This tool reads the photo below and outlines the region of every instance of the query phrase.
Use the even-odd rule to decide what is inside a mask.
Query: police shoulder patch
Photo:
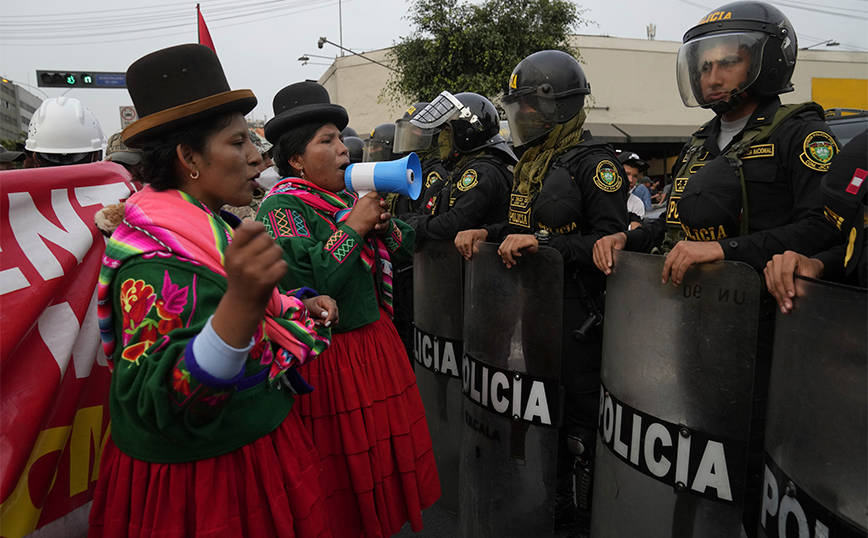
[[[803,143],[803,152],[800,156],[801,162],[807,167],[817,171],[823,172],[827,171],[833,158],[839,151],[836,143],[833,137],[827,133],[822,131],[815,131],[807,135]]]
[[[427,175],[425,182],[425,186],[426,188],[430,187],[433,183],[437,181],[441,181],[442,179],[438,172],[432,171]]]
[[[594,178],[594,183],[597,187],[605,192],[614,192],[620,189],[622,185],[622,179],[616,167],[612,161],[608,160],[601,160],[597,166]]]
[[[467,169],[463,174],[461,178],[457,183],[457,188],[461,191],[467,191],[475,187],[478,183],[478,176],[477,172],[473,169]]]

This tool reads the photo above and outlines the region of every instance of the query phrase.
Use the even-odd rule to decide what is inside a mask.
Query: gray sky
[[[159,0],[0,0],[0,75],[22,84],[36,85],[35,70],[90,71],[125,71],[129,64],[145,54],[172,45],[197,41],[196,2]],[[320,36],[340,44],[339,0],[200,0],[201,8],[232,89],[251,88],[260,101],[253,113],[258,118],[272,117],[271,99],[284,86],[305,79],[319,79],[331,61],[310,55],[337,57],[339,49],[328,44],[321,50],[316,47]],[[580,4],[587,10],[583,17],[596,23],[578,28],[580,34],[646,39],[646,25],[656,24],[656,41],[680,41],[684,32],[721,3],[704,0],[599,0]],[[773,0],[795,27],[801,48],[834,38],[842,45],[827,50],[868,51],[868,0],[826,0],[818,3],[805,0]],[[410,3],[406,0],[341,0],[343,46],[359,52],[389,47],[412,31],[406,16]],[[66,94],[81,100],[96,114],[108,136],[120,127],[119,106],[132,104],[126,90],[75,89]],[[38,96],[60,97],[64,90],[50,88],[28,89]],[[312,60],[304,66],[297,59],[306,53]]]

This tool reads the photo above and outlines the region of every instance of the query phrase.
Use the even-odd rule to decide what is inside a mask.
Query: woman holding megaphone
[[[275,116],[265,125],[265,137],[274,144],[274,160],[282,178],[266,196],[257,215],[283,250],[289,269],[278,285],[282,289],[293,289],[306,284],[335,298],[341,308],[339,321],[333,326],[332,344],[313,368],[301,368],[301,374],[316,390],[300,399],[296,407],[313,438],[322,463],[326,498],[334,536],[392,536],[408,521],[415,532],[422,529],[421,510],[435,503],[441,492],[422,402],[410,363],[392,322],[392,264],[412,257],[415,234],[404,222],[393,220],[375,191],[361,197],[345,189],[345,171],[351,160],[339,134],[349,122],[345,108],[331,103],[325,88],[313,82],[300,82],[283,88],[273,99]]]

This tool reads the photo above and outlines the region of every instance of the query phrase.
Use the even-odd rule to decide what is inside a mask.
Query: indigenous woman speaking
[[[338,300],[342,317],[333,328],[332,346],[316,361],[298,368],[315,390],[296,406],[313,438],[322,462],[328,508],[334,534],[343,538],[386,537],[397,533],[408,520],[414,532],[422,528],[421,510],[433,504],[441,493],[423,406],[408,357],[391,321],[391,266],[412,255],[414,231],[401,221],[393,220],[375,191],[360,198],[345,190],[344,172],[350,161],[340,133],[349,121],[345,108],[330,103],[326,89],[313,82],[301,82],[282,89],[274,98],[275,117],[265,125],[265,137],[274,144],[274,160],[283,179],[272,188],[261,205],[258,216],[283,250],[289,269],[278,285],[284,291],[309,283]]]
[[[151,53],[135,62],[125,74],[129,92],[141,118],[122,132],[125,144],[143,149],[143,181],[149,185],[126,201],[124,217],[108,243],[99,282],[99,315],[104,347],[114,366],[109,397],[113,433],[104,448],[91,515],[89,536],[231,537],[330,537],[318,455],[297,413],[290,413],[296,392],[307,390],[295,367],[312,360],[329,345],[327,325],[338,318],[334,300],[303,289],[295,295],[279,293],[275,285],[287,270],[281,251],[258,222],[241,222],[219,209],[226,203],[236,206],[250,204],[261,157],[249,138],[244,115],[257,104],[251,90],[230,90],[216,54],[202,45],[182,45]]]

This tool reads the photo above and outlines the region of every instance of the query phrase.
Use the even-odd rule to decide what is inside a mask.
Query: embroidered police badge
[[[433,171],[426,176],[425,186],[426,188],[430,187],[433,183],[437,181],[441,181],[442,179],[438,172],[434,171]]]
[[[518,226],[524,228],[530,228],[530,203],[533,197],[513,192],[510,198],[510,204],[508,216],[508,222],[512,225]]]
[[[833,137],[827,133],[820,131],[816,131],[809,134],[805,139],[803,145],[803,152],[800,156],[801,162],[807,167],[817,171],[823,172],[827,171],[833,158],[839,151],[836,143]]]
[[[470,169],[464,172],[462,177],[457,183],[457,188],[461,191],[467,191],[471,189],[476,186],[478,182],[478,178],[477,173],[474,169]]]
[[[605,192],[614,192],[621,188],[622,183],[622,179],[615,166],[610,160],[603,160],[598,164],[594,178],[594,184],[599,188]]]

